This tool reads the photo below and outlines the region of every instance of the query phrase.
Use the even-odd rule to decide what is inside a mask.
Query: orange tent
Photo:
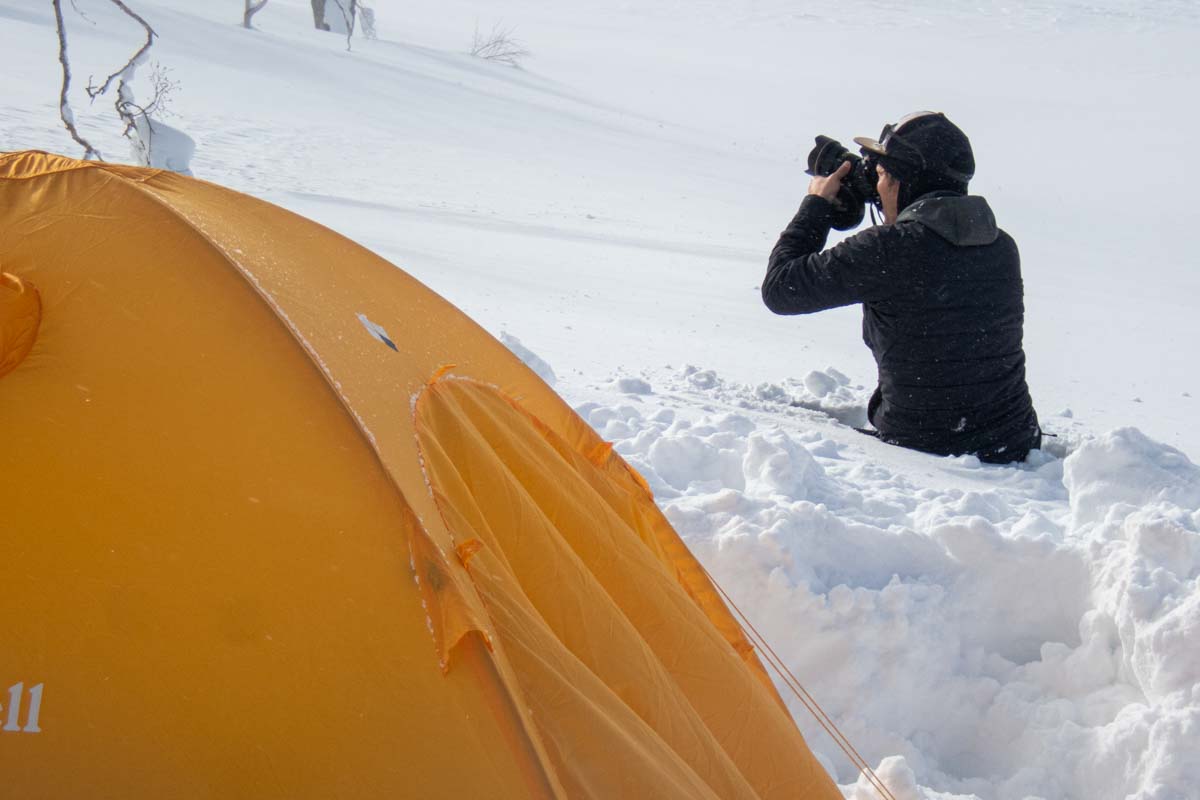
[[[26,152],[0,156],[0,699],[0,785],[13,797],[841,798],[810,753],[736,622],[633,470],[526,367],[459,311],[393,265],[311,221],[240,193],[173,174]]]

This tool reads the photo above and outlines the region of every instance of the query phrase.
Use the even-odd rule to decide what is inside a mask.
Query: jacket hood
[[[919,198],[903,210],[898,216],[896,222],[918,222],[933,231],[952,244],[960,246],[975,246],[991,244],[1000,235],[994,215],[984,197],[937,192]]]

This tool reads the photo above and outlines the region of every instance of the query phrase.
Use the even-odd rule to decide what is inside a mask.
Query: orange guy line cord
[[[767,661],[783,682],[829,735],[857,769],[862,773],[885,800],[896,800],[886,786],[815,699],[803,686],[745,614],[704,566],[700,565],[706,576],[749,630],[755,644],[768,654]]]

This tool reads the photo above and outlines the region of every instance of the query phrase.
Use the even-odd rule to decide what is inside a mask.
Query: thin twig
[[[77,4],[77,0],[70,0],[72,7],[78,15],[86,21],[95,26],[95,21],[88,17],[87,14],[80,9]]]
[[[485,36],[480,33],[477,20],[470,54],[483,59],[505,63],[515,67],[519,67],[519,62],[531,54],[518,39],[513,38],[514,28],[504,28],[499,24],[494,25],[490,34]]]

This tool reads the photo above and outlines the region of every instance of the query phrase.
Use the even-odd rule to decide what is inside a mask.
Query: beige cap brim
[[[880,155],[886,155],[886,152],[881,144],[877,140],[866,137],[856,137],[852,140],[862,148]]]

